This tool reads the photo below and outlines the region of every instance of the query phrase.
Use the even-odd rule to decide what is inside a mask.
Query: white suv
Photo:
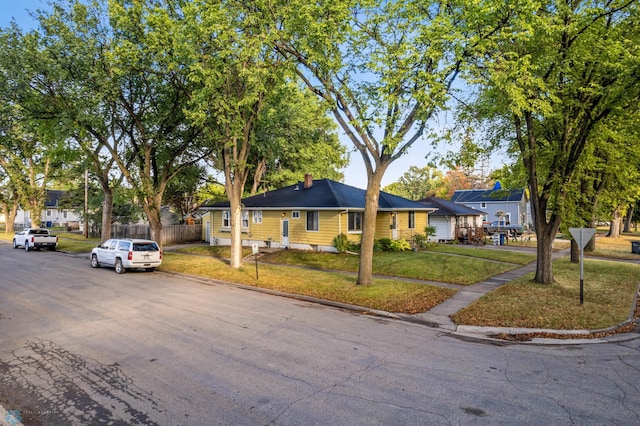
[[[108,266],[113,266],[117,274],[125,273],[126,269],[142,268],[149,272],[152,271],[161,264],[162,257],[162,253],[157,243],[151,240],[137,239],[110,239],[92,249],[91,256],[91,267],[98,268],[103,265]]]

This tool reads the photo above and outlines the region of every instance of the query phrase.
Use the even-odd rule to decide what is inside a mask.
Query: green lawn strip
[[[217,258],[204,259],[200,256],[193,256],[175,253],[166,253],[160,270],[171,271],[247,285],[318,298],[391,312],[412,314],[426,311],[455,294],[455,290],[420,284],[384,279],[375,279],[372,285],[362,286],[355,285],[355,277],[337,273],[309,270],[302,273],[299,268],[288,268],[277,265],[259,265],[258,274],[260,279],[256,280],[254,264],[249,263],[238,269],[230,268],[225,260]]]
[[[507,271],[514,268],[515,264],[475,258],[470,256],[462,256],[426,251],[417,252],[375,252],[373,262],[373,273],[377,275],[383,275],[467,285],[482,281],[490,277]],[[296,250],[282,250],[265,255],[262,260],[273,263],[305,266],[320,269],[329,269],[354,272],[358,270],[359,257],[355,255],[327,253],[318,253]]]
[[[584,259],[584,305],[579,304],[579,264],[571,264],[567,258],[555,260],[553,271],[556,283],[548,285],[532,283],[533,273],[512,282],[484,296],[474,303],[455,314],[451,317],[456,323],[466,325],[560,329],[601,329],[613,326],[628,319],[636,294],[640,265],[600,260]]]
[[[75,253],[88,253],[101,242],[99,238],[87,238],[78,234],[64,233],[62,234],[58,234],[58,245],[57,250]]]
[[[512,263],[523,265],[530,263],[536,259],[536,254],[534,253],[503,250],[495,250],[472,246],[468,246],[453,244],[438,244],[438,245],[427,247],[426,252],[434,252],[455,254],[483,259]]]

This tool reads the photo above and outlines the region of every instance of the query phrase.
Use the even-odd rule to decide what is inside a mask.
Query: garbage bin
[[[500,246],[505,245],[505,235],[506,234],[502,233],[500,235]]]
[[[492,238],[493,244],[494,245],[499,245],[500,241],[500,236],[497,234],[493,234]]]
[[[51,221],[47,221],[46,223],[46,227],[49,228],[53,227],[52,226],[52,222]]]
[[[636,241],[631,241],[631,249],[632,253],[639,254],[640,254],[640,241]]]

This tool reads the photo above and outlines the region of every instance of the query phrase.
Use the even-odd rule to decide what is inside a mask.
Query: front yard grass
[[[197,256],[175,253],[165,253],[160,270],[176,272],[290,293],[318,298],[391,312],[412,314],[426,311],[455,294],[455,290],[433,286],[388,279],[374,279],[373,284],[365,286],[356,286],[354,276],[324,271],[306,270],[303,274],[299,268],[284,268],[280,266],[259,264],[258,269],[258,279],[256,279],[254,263],[247,263],[238,269],[229,268],[227,261],[219,258]]]
[[[603,329],[625,321],[631,313],[638,285],[640,265],[603,260],[585,259],[584,266],[584,305],[579,304],[579,264],[571,264],[568,258],[563,258],[554,262],[555,283],[548,285],[532,283],[533,273],[505,285],[485,296],[451,317],[456,323],[467,325],[558,329]]]
[[[473,250],[462,255],[430,251],[408,252],[374,252],[373,273],[377,275],[394,276],[424,280],[467,285],[482,281],[490,277],[507,271],[536,258],[529,254],[509,252],[497,253],[486,253],[490,250],[474,249],[467,250]],[[262,256],[260,260],[266,262],[278,264],[297,265],[320,269],[329,269],[354,272],[358,270],[359,257],[355,255],[311,252],[299,250],[281,250]],[[502,262],[488,259],[487,257],[502,258]],[[486,258],[478,258],[479,255]]]

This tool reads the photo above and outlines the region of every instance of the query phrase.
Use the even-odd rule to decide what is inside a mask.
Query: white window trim
[[[260,210],[253,211],[253,215],[252,213],[253,219],[253,223],[260,224],[262,223],[262,212],[261,210]]]
[[[347,215],[347,233],[350,234],[362,234],[362,230],[364,217],[364,213],[362,212],[349,212]],[[352,229],[349,228],[349,214],[360,214],[361,218],[360,220],[361,228],[360,230]]]
[[[300,216],[300,211],[296,210],[291,212],[291,218],[294,219],[299,220],[301,215]]]
[[[230,210],[222,210],[222,228],[228,229],[229,227],[230,229]],[[225,226],[225,222],[226,220],[226,224]]]

